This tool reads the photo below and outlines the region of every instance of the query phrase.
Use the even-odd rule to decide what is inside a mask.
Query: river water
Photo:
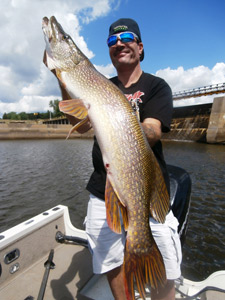
[[[11,141],[0,141],[0,232],[59,204],[68,205],[72,223],[77,227],[83,229],[83,222],[86,212],[88,193],[85,188],[92,170],[91,151],[93,140],[86,139],[65,140],[33,140]],[[192,198],[188,231],[183,251],[183,258],[182,271],[184,276],[193,280],[202,280],[215,271],[225,269],[225,220],[224,215],[225,201],[225,147],[221,145],[212,145],[188,142],[163,142],[165,156],[167,163],[182,167],[190,173],[192,180]]]

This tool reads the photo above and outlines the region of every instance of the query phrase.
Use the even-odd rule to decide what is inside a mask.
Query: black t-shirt
[[[168,84],[162,79],[153,75],[143,72],[139,80],[128,88],[125,88],[122,83],[118,80],[118,76],[110,79],[124,93],[134,109],[139,111],[140,122],[143,122],[147,118],[154,118],[160,120],[162,127],[162,132],[168,132],[170,129],[170,125],[172,117],[172,112],[173,108],[172,103],[172,93]],[[94,170],[87,185],[87,190],[95,196],[103,200],[105,199],[105,193],[106,173],[101,152],[96,137],[94,137],[94,143],[92,153],[92,157]],[[158,141],[152,148],[162,170],[168,191],[169,191],[169,179],[163,154],[161,141]]]

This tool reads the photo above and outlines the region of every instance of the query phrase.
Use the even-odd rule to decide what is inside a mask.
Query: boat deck
[[[51,250],[54,250],[53,262],[56,268],[50,270],[44,297],[47,300],[57,299],[70,300],[75,299],[84,300],[89,298],[79,295],[79,291],[93,275],[92,270],[91,255],[88,249],[80,245],[68,243],[61,244],[57,242],[55,238],[58,231],[71,235],[75,234],[81,237],[83,237],[81,232],[73,227],[69,220],[67,207],[59,206],[20,224],[1,234],[0,261],[0,300],[23,300],[30,296],[30,299],[38,299],[39,292],[46,269],[44,265],[48,258]],[[17,251],[17,256],[14,252]],[[7,256],[9,261],[6,261]]]
[[[91,264],[91,256],[88,249],[77,245],[60,245],[55,248],[53,261],[55,264],[55,268],[50,271],[46,288],[44,299],[49,300],[109,300],[113,299],[112,295],[106,282],[106,276],[93,276]],[[40,260],[25,271],[20,275],[7,282],[7,284],[1,288],[0,299],[5,300],[25,300],[28,296],[32,296],[36,300],[38,296],[43,276],[45,271],[44,264],[49,256],[47,256]],[[225,300],[224,293],[213,291],[207,291],[207,292],[194,299],[205,300]],[[176,300],[183,300],[188,298],[176,295]],[[148,296],[146,299],[150,299]]]
[[[50,270],[44,298],[50,300],[54,299],[61,300],[68,300],[77,299],[82,300],[91,299],[79,294],[79,291],[92,276],[91,260],[91,256],[88,249],[81,246],[73,245],[59,245],[54,250],[54,254],[53,261],[55,265],[55,268]],[[15,299],[19,300],[19,299],[23,300],[30,296],[34,297],[34,299],[37,299],[43,276],[45,271],[44,264],[48,257],[47,256],[41,259],[26,270],[20,276],[16,276],[7,282],[7,283],[1,290],[1,294],[0,299],[9,300]]]

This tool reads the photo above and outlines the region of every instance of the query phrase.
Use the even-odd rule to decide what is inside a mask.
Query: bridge
[[[210,95],[222,93],[225,93],[225,83],[219,83],[221,84],[217,84],[201,87],[182,91],[173,93],[173,100],[179,100],[193,97],[197,97]]]

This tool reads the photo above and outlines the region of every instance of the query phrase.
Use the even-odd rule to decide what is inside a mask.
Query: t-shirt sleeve
[[[167,83],[162,79],[157,78],[159,79],[152,83],[152,85],[151,92],[149,98],[144,104],[143,106],[142,117],[142,122],[147,118],[154,118],[160,120],[162,125],[162,132],[166,132],[170,131],[170,126],[172,118],[173,108],[172,93],[171,89]]]

